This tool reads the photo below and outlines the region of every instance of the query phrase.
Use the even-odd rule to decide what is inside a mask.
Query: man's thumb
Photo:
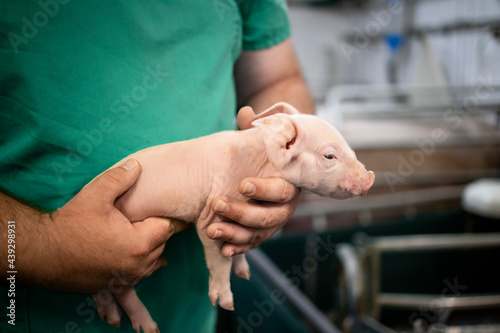
[[[137,160],[133,159],[129,159],[125,163],[118,167],[113,168],[106,171],[99,176],[87,186],[88,190],[98,191],[102,199],[106,202],[114,203],[117,197],[118,197],[128,190],[136,181],[139,176],[141,171],[141,167]]]
[[[172,235],[181,231],[187,228],[193,224],[186,222],[174,218],[156,217],[149,217],[141,222],[135,223],[133,225],[138,233],[143,233],[144,236],[143,239],[147,239],[149,243],[148,243],[151,249],[155,249],[156,248],[167,241]]]
[[[240,109],[237,115],[238,123],[239,128],[242,130],[248,129],[248,128],[252,127],[251,124],[255,117],[255,113],[251,107],[247,106]]]

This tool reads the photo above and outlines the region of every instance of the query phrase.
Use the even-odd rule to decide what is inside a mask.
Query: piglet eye
[[[329,154],[325,154],[324,156],[325,158],[330,160],[335,158],[335,155],[331,153]]]

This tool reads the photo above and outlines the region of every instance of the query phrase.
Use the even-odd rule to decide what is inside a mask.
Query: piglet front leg
[[[233,257],[232,266],[233,270],[236,275],[247,280],[249,280],[251,275],[250,276],[250,271],[248,262],[247,262],[245,254],[238,254],[240,255],[236,255]]]
[[[209,297],[213,305],[215,306],[217,301],[221,307],[227,310],[234,310],[233,295],[230,288],[230,275],[232,263],[232,258],[225,258],[221,253],[222,241],[210,239],[206,234],[206,226],[209,223],[203,223],[197,222],[197,231],[204,248],[206,262],[210,273],[209,280]],[[200,225],[204,225],[205,227],[200,227]]]

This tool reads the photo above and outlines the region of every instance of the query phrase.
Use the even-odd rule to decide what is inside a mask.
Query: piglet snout
[[[372,186],[375,179],[375,175],[373,171],[367,171],[361,163],[359,163],[360,168],[359,168],[353,173],[345,178],[343,182],[340,184],[339,188],[343,190],[343,194],[334,193],[330,196],[337,199],[342,199],[355,196],[364,196]]]
[[[372,186],[374,184],[375,176],[374,172],[372,171],[368,171],[368,179],[360,194],[362,196],[364,196]]]

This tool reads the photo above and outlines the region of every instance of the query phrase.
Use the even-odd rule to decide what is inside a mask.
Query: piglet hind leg
[[[230,277],[232,262],[232,258],[223,257],[221,253],[222,241],[210,239],[206,234],[206,228],[200,228],[199,225],[206,225],[208,224],[197,222],[197,231],[204,248],[206,262],[210,273],[209,282],[209,297],[213,305],[215,306],[218,300],[218,305],[227,310],[234,310],[233,295],[230,288]]]
[[[232,266],[233,270],[236,275],[247,280],[249,280],[251,275],[249,265],[246,259],[246,258],[245,254],[238,254],[240,255],[236,255],[233,257]]]
[[[156,322],[154,322],[147,309],[144,305],[140,300],[134,288],[129,286],[119,293],[115,294],[116,299],[124,311],[128,316],[131,322],[134,329],[137,333],[141,333],[141,328],[144,333],[158,333],[160,332],[157,326]]]

